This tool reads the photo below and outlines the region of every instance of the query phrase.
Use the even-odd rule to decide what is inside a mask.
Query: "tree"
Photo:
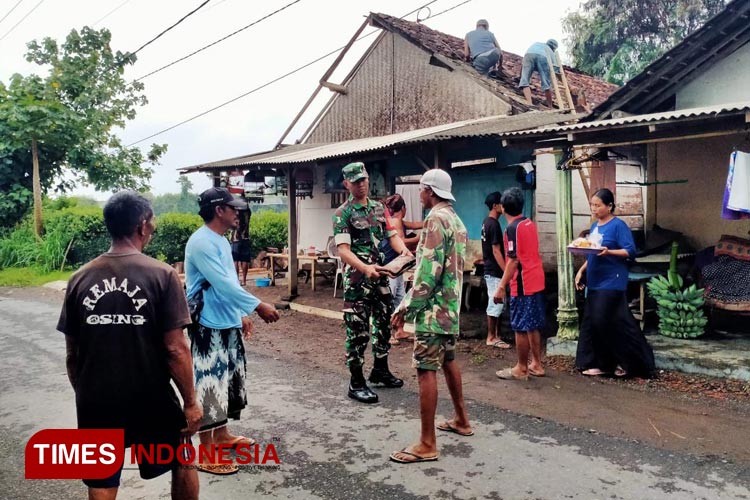
[[[569,13],[563,20],[563,27],[574,67],[617,84],[623,84],[644,68],[705,23],[711,17],[723,9],[727,0],[588,0],[582,3],[581,11]]]
[[[146,157],[137,147],[125,147],[114,132],[136,116],[136,107],[147,104],[141,82],[125,82],[123,75],[126,66],[134,64],[136,55],[112,51],[110,47],[111,34],[107,29],[97,30],[85,27],[79,32],[73,29],[61,46],[51,38],[29,42],[26,59],[48,69],[47,76],[14,74],[7,86],[0,81],[0,215],[0,225],[14,224],[33,202],[36,233],[41,235],[41,197],[51,189],[64,193],[80,183],[90,184],[99,190],[144,189],[154,170],[145,163],[155,164],[166,149],[166,145],[153,145]]]
[[[167,213],[175,213],[196,214],[198,210],[198,206],[197,201],[198,195],[192,192],[193,184],[186,176],[180,176],[177,181],[180,186],[180,194],[170,193],[164,194],[153,197],[152,204],[155,214],[159,215]]]

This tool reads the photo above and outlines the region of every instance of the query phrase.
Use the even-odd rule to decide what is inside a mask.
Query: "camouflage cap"
[[[370,177],[369,176],[365,168],[364,163],[360,162],[354,162],[348,164],[342,168],[342,172],[344,179],[350,182],[355,182],[361,179]]]

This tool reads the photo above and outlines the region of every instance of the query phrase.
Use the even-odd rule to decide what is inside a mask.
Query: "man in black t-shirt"
[[[505,304],[495,304],[492,299],[500,283],[505,266],[503,242],[503,235],[498,219],[502,212],[502,207],[500,203],[501,193],[496,191],[486,196],[485,203],[489,210],[488,216],[483,223],[481,235],[482,251],[484,262],[484,279],[487,287],[488,303],[486,311],[487,317],[487,336],[486,345],[504,349],[512,347],[500,338],[500,318]]]
[[[196,432],[203,414],[195,394],[191,353],[183,329],[190,321],[185,293],[176,271],[171,267],[141,253],[155,231],[153,210],[147,200],[134,191],[121,191],[110,198],[104,208],[104,221],[113,240],[110,249],[81,268],[69,281],[57,329],[65,334],[67,355],[66,361],[68,376],[75,392],[78,427],[82,429],[125,429],[125,446],[136,444],[155,447],[164,444],[174,449]],[[172,470],[172,498],[197,499],[199,490],[197,471],[174,460],[171,464],[139,464],[142,479],[150,479]],[[89,498],[114,498],[119,487],[121,470],[114,475],[102,480],[83,480],[89,488]],[[184,402],[183,410],[171,385],[175,381]]]

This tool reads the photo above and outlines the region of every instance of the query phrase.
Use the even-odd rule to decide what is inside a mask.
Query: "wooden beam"
[[[356,32],[345,47],[341,51],[335,60],[320,80],[319,85],[302,108],[298,113],[277,142],[276,149],[280,146],[312,102],[324,86],[338,92],[343,88],[345,94],[346,89],[342,86],[330,83],[327,81],[333,73],[345,55],[354,43],[360,34],[369,23],[369,16]]]

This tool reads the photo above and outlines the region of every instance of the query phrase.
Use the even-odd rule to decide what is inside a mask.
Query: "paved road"
[[[328,372],[289,364],[282,359],[249,354],[250,406],[234,429],[265,443],[275,442],[282,464],[278,469],[246,470],[232,477],[201,476],[201,498],[219,499],[267,497],[284,498],[378,499],[383,498],[592,499],[596,498],[633,499],[750,499],[750,471],[746,464],[730,464],[717,458],[697,457],[662,451],[633,441],[617,439],[469,402],[477,435],[468,438],[439,434],[441,457],[437,462],[405,466],[387,462],[387,454],[415,439],[419,425],[416,393],[405,390],[380,391],[382,404],[364,407],[342,397],[346,382]],[[57,500],[85,497],[85,490],[79,481],[23,481],[23,448],[27,439],[39,429],[75,427],[74,401],[64,370],[64,340],[54,329],[59,309],[50,302],[0,298],[0,356],[3,375],[0,379],[0,497],[19,499],[53,498]],[[132,471],[125,471],[119,498],[168,498],[169,484],[165,478],[144,482]],[[450,416],[450,401],[441,400],[438,415]]]

